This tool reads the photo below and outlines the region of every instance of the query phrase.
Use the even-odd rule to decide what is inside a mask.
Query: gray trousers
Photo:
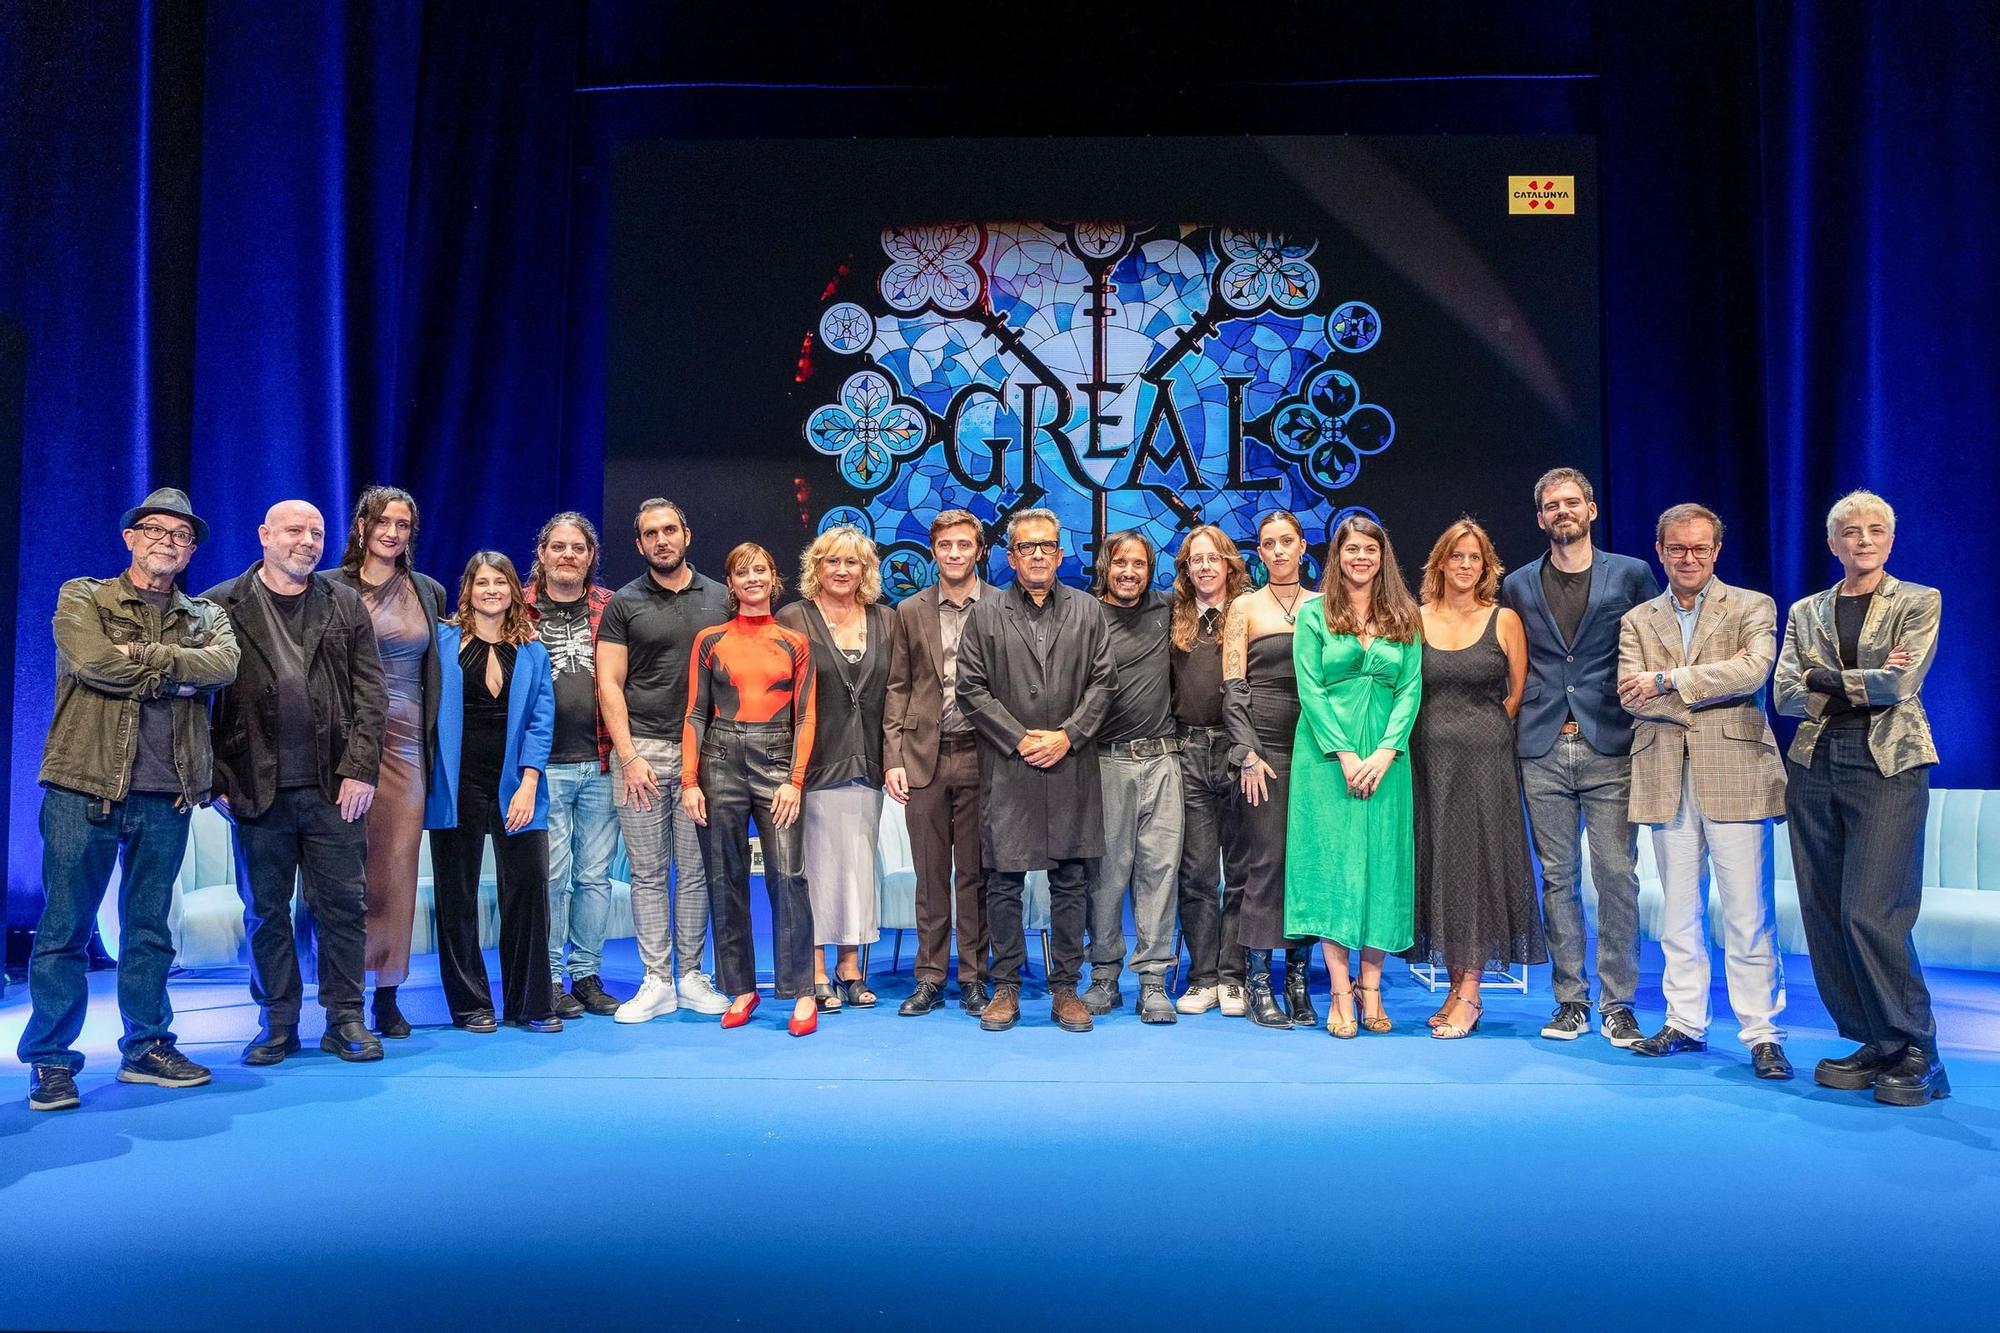
[[[1117,978],[1124,955],[1123,906],[1129,886],[1137,935],[1129,966],[1144,980],[1162,981],[1173,960],[1173,941],[1183,823],[1183,786],[1178,753],[1140,758],[1099,753],[1106,852],[1096,866],[1088,891],[1089,955],[1092,981]]]
[[[623,782],[623,764],[613,755],[611,777],[617,816],[631,866],[631,902],[638,950],[647,974],[670,981],[688,972],[700,970],[710,911],[708,883],[697,828],[680,807],[681,745],[676,741],[634,737],[635,750],[656,770],[660,794],[645,811],[627,802]]]
[[[1521,760],[1523,790],[1537,856],[1541,863],[1544,919],[1555,996],[1559,1002],[1590,1003],[1586,963],[1587,941],[1580,887],[1582,832],[1588,830],[1592,876],[1598,899],[1599,1012],[1632,1008],[1639,967],[1637,826],[1629,821],[1630,758],[1597,753],[1579,732],[1562,733],[1546,755]]]

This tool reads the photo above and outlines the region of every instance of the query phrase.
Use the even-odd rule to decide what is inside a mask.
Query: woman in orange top
[[[799,821],[801,796],[813,742],[815,711],[809,640],[773,620],[770,605],[783,587],[770,553],[752,542],[732,549],[723,566],[733,619],[698,633],[691,653],[688,709],[682,743],[682,806],[699,829],[713,904],[718,981],[735,999],[720,1021],[725,1029],[745,1025],[758,1003],[749,893],[748,825],[754,817],[764,859],[764,875],[772,906],[776,996],[796,1000],[788,1028],[797,1037],[815,1031],[817,1013],[812,991],[813,932]]]

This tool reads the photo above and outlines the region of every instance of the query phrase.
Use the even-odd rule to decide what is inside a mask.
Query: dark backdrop
[[[537,522],[558,504],[594,509],[602,470],[609,162],[632,137],[833,134],[1597,133],[1601,155],[1605,541],[1643,553],[1659,508],[1699,497],[1732,521],[1722,574],[1789,600],[1832,579],[1821,516],[1837,493],[1865,482],[1891,495],[1904,520],[1895,569],[1946,590],[1945,644],[1927,693],[1944,753],[1940,785],[2000,787],[2000,717],[1979,695],[1999,604],[1982,561],[2000,462],[1992,441],[2000,280],[1992,220],[2000,200],[2000,21],[1992,4],[1739,3],[1342,4],[1283,7],[1062,7],[1045,23],[1017,5],[955,22],[933,7],[835,7],[781,24],[760,10],[608,0],[586,6],[359,0],[273,6],[244,0],[138,0],[113,6],[17,0],[0,17],[0,390],[18,375],[23,453],[0,468],[0,536],[18,548],[11,655],[7,856],[13,921],[32,920],[38,901],[34,774],[50,708],[50,601],[62,577],[119,567],[116,515],[155,484],[186,484],[217,531],[189,576],[201,587],[247,565],[265,505],[301,493],[340,519],[360,484],[396,479],[424,501],[420,560],[440,576],[482,541],[523,553]]]

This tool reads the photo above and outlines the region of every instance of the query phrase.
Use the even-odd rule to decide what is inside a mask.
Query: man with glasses
[[[53,625],[58,669],[55,711],[39,773],[45,902],[30,963],[31,1015],[18,1045],[19,1058],[31,1068],[29,1107],[54,1112],[81,1104],[74,1080],[84,1060],[72,1047],[83,1027],[88,998],[86,949],[114,867],[121,865],[118,1000],[124,1027],[118,1081],[174,1088],[206,1085],[211,1074],[176,1048],[166,982],[175,955],[167,921],[193,809],[210,798],[212,760],[205,695],[234,679],[240,658],[234,631],[220,606],[185,594],[176,584],[208,530],[182,491],[161,487],[124,515],[121,524],[130,566],[116,579],[74,578],[60,588]]]
[[[1666,509],[1656,524],[1656,548],[1669,582],[1668,592],[1625,613],[1621,623],[1618,694],[1635,719],[1629,815],[1635,824],[1650,824],[1665,897],[1661,937],[1667,1016],[1661,1031],[1631,1047],[1637,1055],[1656,1057],[1704,1050],[1711,1001],[1704,863],[1711,872],[1720,909],[1729,997],[1758,1079],[1785,1080],[1793,1077],[1776,1020],[1785,1002],[1769,867],[1773,819],[1784,812],[1785,776],[1763,701],[1777,653],[1775,604],[1769,596],[1729,586],[1713,574],[1724,536],[1720,517],[1696,503]]]
[[[1544,914],[1557,1008],[1540,1035],[1554,1040],[1574,1040],[1590,1030],[1585,922],[1579,884],[1581,835],[1587,829],[1598,912],[1601,1029],[1608,1042],[1629,1049],[1642,1037],[1630,1010],[1639,979],[1637,828],[1629,821],[1631,722],[1616,693],[1620,623],[1625,612],[1659,593],[1658,586],[1644,562],[1594,548],[1590,532],[1598,514],[1591,482],[1575,468],[1546,471],[1534,488],[1536,521],[1549,538],[1548,552],[1505,577],[1500,602],[1521,617],[1529,640],[1529,673],[1517,722],[1517,746],[1531,828],[1541,866]]]
[[[960,643],[956,682],[958,705],[980,735],[982,861],[987,872],[993,991],[980,1022],[988,1032],[1010,1029],[1019,1018],[1019,976],[1026,957],[1022,897],[1027,872],[1048,871],[1053,952],[1049,981],[1053,1020],[1066,1031],[1088,1032],[1093,1020],[1075,991],[1081,967],[1091,861],[1104,855],[1102,796],[1095,739],[1109,711],[1115,686],[1108,627],[1096,600],[1056,581],[1062,555],[1059,519],[1049,510],[1017,511],[1008,524],[1009,563],[1016,576],[1013,587],[978,601]]]

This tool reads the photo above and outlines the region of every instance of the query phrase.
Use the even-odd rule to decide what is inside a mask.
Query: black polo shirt
[[[628,670],[624,692],[632,737],[679,742],[688,705],[688,667],[694,639],[701,630],[729,620],[726,588],[690,569],[690,582],[680,593],[663,588],[648,572],[619,589],[606,607],[600,621],[598,642],[624,645],[628,653]]]

